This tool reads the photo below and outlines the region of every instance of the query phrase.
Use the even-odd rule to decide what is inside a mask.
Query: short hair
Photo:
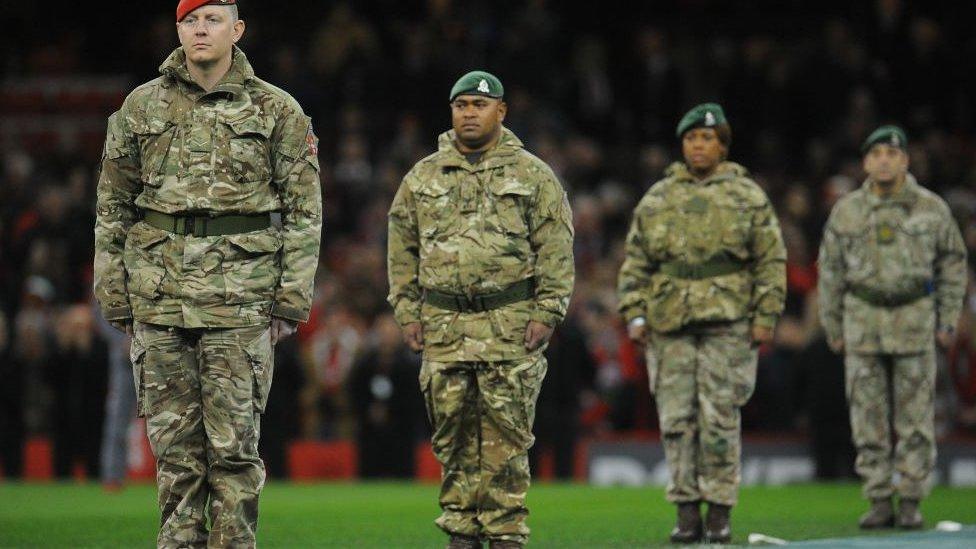
[[[729,124],[719,124],[713,127],[720,142],[723,145],[728,149],[730,147],[732,139],[732,133],[731,128]]]

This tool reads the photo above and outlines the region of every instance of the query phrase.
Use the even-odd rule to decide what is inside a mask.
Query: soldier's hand
[[[543,323],[535,321],[529,321],[525,332],[524,343],[527,350],[534,351],[547,342],[553,334],[554,328],[548,326]]]
[[[131,320],[117,320],[113,321],[109,321],[110,325],[114,328],[126,334],[127,336],[132,337],[133,335],[133,325]]]
[[[629,323],[627,328],[628,332],[628,336],[630,340],[639,345],[646,345],[647,339],[647,328],[646,324]]]
[[[936,340],[938,344],[943,350],[947,350],[952,347],[955,342],[955,332],[948,330],[941,330],[936,333]]]
[[[766,344],[772,343],[773,339],[773,331],[771,328],[763,326],[752,326],[752,344],[756,347]]]
[[[297,322],[285,319],[277,318],[273,318],[270,329],[271,331],[271,344],[274,345],[296,333],[297,329]]]
[[[838,339],[829,340],[828,343],[830,349],[836,353],[840,354],[844,352],[844,342],[843,338],[836,338]]]
[[[403,337],[405,342],[411,350],[417,353],[422,352],[424,347],[424,341],[422,324],[419,322],[414,322],[404,325],[402,329]]]

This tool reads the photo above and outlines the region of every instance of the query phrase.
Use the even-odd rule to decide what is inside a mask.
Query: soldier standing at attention
[[[480,548],[484,539],[495,549],[521,547],[527,538],[525,495],[530,481],[527,451],[534,442],[532,427],[536,401],[547,366],[543,352],[554,328],[565,315],[573,285],[572,218],[567,196],[549,166],[525,150],[520,140],[502,124],[507,109],[500,80],[487,72],[475,71],[460,77],[450,94],[453,129],[439,136],[437,152],[418,162],[404,178],[390,209],[388,264],[391,304],[409,347],[424,354],[419,378],[433,430],[433,450],[442,466],[441,515],[435,523],[450,536],[449,548]]]
[[[737,501],[740,460],[740,409],[754,392],[758,345],[772,341],[773,330],[785,301],[785,250],[777,218],[765,193],[748,177],[744,167],[726,160],[732,133],[721,106],[706,102],[690,110],[676,127],[685,161],[670,165],[664,179],[654,184],[636,207],[626,243],[626,256],[618,278],[619,309],[627,321],[630,338],[647,346],[646,356],[651,390],[655,395],[670,478],[666,498],[677,505],[677,523],[669,538],[676,543],[708,542],[725,544],[731,540],[730,509]],[[708,512],[703,531],[700,502],[708,502]]]
[[[897,526],[911,530],[924,526],[919,504],[927,493],[929,476],[935,463],[934,400],[936,370],[934,342],[945,348],[951,345],[966,286],[966,251],[958,228],[945,201],[920,185],[908,171],[907,137],[901,127],[883,125],[868,137],[862,148],[864,169],[868,176],[862,187],[837,202],[827,223],[819,254],[819,296],[821,321],[832,350],[845,355],[846,388],[850,409],[853,439],[858,452],[855,468],[864,480],[863,495],[872,502],[869,511],[860,518],[861,529]],[[892,436],[889,425],[892,417],[897,443],[892,456]],[[899,507],[896,519],[891,497],[898,492]],[[894,470],[901,476],[896,488],[892,481]]]
[[[272,380],[273,345],[308,317],[321,233],[321,202],[316,143],[309,118],[287,93],[256,78],[243,52],[234,45],[246,30],[234,0],[180,0],[175,14],[180,45],[161,66],[161,77],[135,89],[109,119],[97,194],[95,289],[103,316],[117,328],[132,334],[131,354],[139,413],[147,418],[147,432],[156,459],[160,524],[158,547],[254,547],[259,496],[265,480],[265,467],[258,454],[259,425]]]

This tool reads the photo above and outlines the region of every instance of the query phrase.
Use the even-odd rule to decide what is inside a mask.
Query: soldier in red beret
[[[176,26],[181,45],[162,63],[160,77],[135,89],[109,121],[97,193],[95,290],[104,318],[132,336],[131,357],[140,415],[146,417],[147,432],[156,460],[160,512],[159,547],[254,547],[260,494],[265,481],[265,467],[258,454],[260,419],[268,398],[273,372],[273,346],[308,318],[322,222],[317,142],[309,119],[291,95],[257,78],[244,53],[236,46],[245,31],[235,0],[180,0],[176,10]]]

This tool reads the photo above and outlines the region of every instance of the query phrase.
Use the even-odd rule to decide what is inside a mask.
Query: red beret
[[[181,21],[191,12],[202,6],[211,4],[216,5],[232,5],[236,4],[236,0],[180,0],[176,10],[176,18],[177,22]]]

